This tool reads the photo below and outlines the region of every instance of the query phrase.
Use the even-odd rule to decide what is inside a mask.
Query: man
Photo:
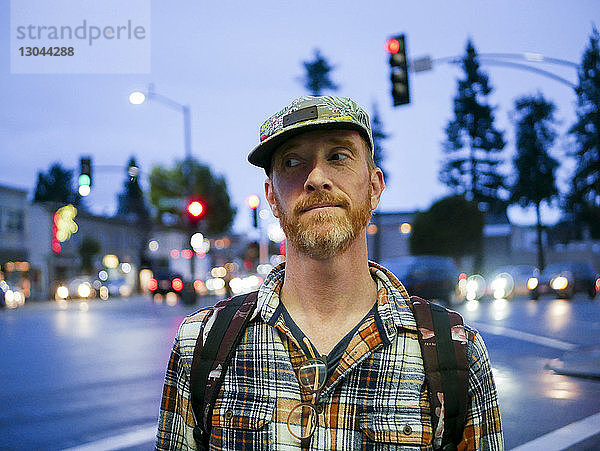
[[[261,128],[260,144],[249,154],[249,162],[266,170],[265,194],[274,214],[279,220],[288,240],[286,262],[272,270],[259,290],[257,306],[232,359],[213,410],[210,449],[317,449],[433,449],[434,435],[415,320],[404,287],[388,270],[367,260],[366,227],[384,189],[383,172],[373,164],[373,144],[368,114],[352,100],[338,97],[301,97],[268,119]],[[186,318],[178,331],[167,372],[159,421],[157,449],[196,449],[193,433],[195,422],[191,407],[189,387],[190,368],[197,336],[202,332],[205,339],[210,327],[211,309],[202,310]],[[503,449],[503,440],[496,391],[485,346],[477,331],[467,327],[469,370],[469,404],[463,437],[458,449]]]

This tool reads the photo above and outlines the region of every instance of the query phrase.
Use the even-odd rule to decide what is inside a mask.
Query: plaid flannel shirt
[[[370,270],[378,285],[378,304],[376,313],[365,320],[351,341],[334,373],[320,395],[319,404],[324,409],[318,416],[319,423],[310,442],[310,450],[355,449],[382,450],[433,450],[433,436],[425,377],[414,317],[410,309],[407,291],[392,273],[374,263],[370,263]],[[299,402],[311,402],[311,395],[302,391],[296,376],[300,365],[308,359],[286,326],[282,315],[275,315],[285,270],[282,264],[271,272],[259,290],[257,307],[231,362],[213,411],[210,448],[230,450],[296,450],[301,448],[300,441],[291,436],[287,427],[288,414]],[[189,316],[183,321],[176,336],[165,380],[158,425],[156,450],[197,449],[193,436],[194,419],[190,399],[190,371],[195,343],[200,332],[205,338],[211,325],[210,309],[204,309]],[[470,402],[462,441],[458,450],[503,450],[503,438],[497,395],[487,351],[478,332],[467,326],[469,373],[468,393]]]

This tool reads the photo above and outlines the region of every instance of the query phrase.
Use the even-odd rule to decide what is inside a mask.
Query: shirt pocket
[[[212,426],[225,429],[241,429],[249,431],[258,431],[268,424],[272,423],[275,405],[275,399],[269,397],[248,393],[225,392],[216,406],[212,418]]]
[[[360,420],[360,426],[364,435],[367,449],[395,449],[395,445],[409,448],[414,447],[417,449],[432,449],[432,428],[429,419],[421,419],[421,413],[416,408],[414,413],[407,413],[395,411],[377,411],[361,415]],[[382,445],[386,444],[389,446],[377,446],[377,444]]]

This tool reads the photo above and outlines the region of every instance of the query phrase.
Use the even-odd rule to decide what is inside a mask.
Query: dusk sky
[[[227,180],[232,201],[239,210],[234,229],[242,232],[251,226],[244,199],[251,193],[263,194],[264,172],[248,164],[245,156],[258,142],[258,127],[271,114],[307,91],[298,79],[303,75],[302,61],[311,60],[316,47],[336,67],[331,77],[340,87],[337,95],[350,96],[370,111],[376,103],[387,133],[385,168],[389,176],[381,207],[382,211],[406,211],[425,208],[449,191],[438,181],[445,127],[452,114],[452,100],[461,71],[456,65],[437,64],[432,71],[411,75],[411,105],[395,108],[391,106],[388,58],[383,44],[390,35],[406,33],[409,59],[429,55],[433,58],[463,55],[468,37],[480,53],[535,53],[579,63],[594,25],[600,26],[600,3],[596,0],[541,0],[465,1],[454,2],[354,1],[252,2],[150,1],[151,25],[148,35],[151,53],[150,73],[131,74],[11,74],[10,0],[0,0],[0,55],[3,61],[0,73],[0,184],[28,190],[32,197],[38,171],[47,171],[56,160],[77,174],[80,155],[91,155],[94,166],[124,166],[133,155],[146,175],[154,165],[171,166],[184,156],[182,114],[156,102],[135,106],[128,103],[129,94],[154,82],[156,92],[191,107],[193,155]],[[561,83],[533,73],[510,68],[484,65],[494,91],[490,100],[496,107],[496,125],[505,132],[507,160],[512,160],[514,129],[509,114],[517,97],[540,92],[556,104],[561,134],[552,153],[563,163],[558,176],[563,190],[574,164],[564,156],[570,145],[563,132],[574,122],[574,91]],[[122,190],[125,169],[99,169],[94,172],[94,187],[86,202],[96,213],[112,215],[116,208],[116,195]],[[573,68],[540,63],[537,67],[548,70],[574,83],[578,80]],[[511,209],[510,218],[520,223],[533,223],[533,217]],[[115,22],[128,19],[115,11]],[[546,221],[556,221],[556,214],[547,214]]]

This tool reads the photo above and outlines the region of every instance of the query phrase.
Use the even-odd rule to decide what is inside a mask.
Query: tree
[[[118,196],[118,205],[117,216],[125,217],[134,222],[142,224],[149,224],[150,214],[145,202],[144,194],[140,186],[138,174],[139,170],[134,157],[131,157],[126,170],[126,179],[124,183],[123,190]]]
[[[456,259],[469,255],[477,255],[481,248],[483,234],[484,218],[475,201],[466,200],[463,195],[452,195],[436,201],[427,211],[417,213],[413,221],[413,226],[409,241],[411,253],[417,255],[442,255],[452,257]]]
[[[556,105],[546,100],[540,93],[537,96],[527,96],[517,99],[513,116],[516,128],[516,148],[517,152],[514,162],[516,173],[516,180],[511,188],[510,203],[517,203],[523,207],[535,206],[537,222],[538,266],[541,271],[545,266],[545,262],[542,238],[542,223],[540,209],[542,202],[550,203],[558,194],[556,183],[556,169],[560,163],[549,155],[549,151],[553,145],[557,134],[555,130],[556,121],[554,115]]]
[[[322,91],[327,90],[336,91],[339,87],[330,79],[330,72],[335,68],[329,64],[325,57],[322,56],[319,49],[314,49],[314,61],[304,61],[303,64],[306,72],[305,76],[301,79],[305,87],[312,95],[317,96],[322,94]]]
[[[50,168],[48,173],[38,172],[38,177],[34,195],[34,202],[57,202],[63,204],[71,204],[79,206],[81,198],[74,190],[72,180],[74,171],[63,168],[60,163],[56,162]]]
[[[382,143],[388,138],[388,134],[384,130],[383,124],[381,120],[377,104],[374,104],[372,110],[373,112],[371,120],[374,149],[374,159],[375,165],[381,169],[387,183],[388,175],[383,167],[383,163],[385,156],[385,151]]]
[[[595,26],[584,54],[578,76],[579,80],[576,90],[577,98],[577,104],[576,111],[577,119],[568,132],[574,137],[576,168],[572,179],[570,191],[567,196],[566,209],[573,215],[575,220],[579,221],[588,226],[593,238],[600,239],[600,49],[599,44],[600,36]]]
[[[493,107],[486,101],[492,90],[487,75],[481,71],[476,50],[469,39],[466,49],[466,53],[462,61],[465,78],[458,80],[458,92],[454,99],[454,119],[450,120],[446,128],[447,139],[443,145],[443,149],[447,156],[440,173],[440,180],[457,193],[465,195],[467,199],[474,199],[482,208],[498,214],[506,209],[506,202],[503,198],[505,191],[505,178],[499,171],[499,166],[502,162],[500,154],[505,145],[502,132],[494,127]]]
[[[193,159],[188,159],[176,163],[175,167],[171,168],[157,166],[152,169],[150,177],[150,199],[158,214],[158,219],[161,223],[172,225],[177,222],[181,225],[185,224],[184,204],[187,193],[198,196],[204,201],[207,212],[200,224],[200,228],[207,234],[218,234],[227,231],[232,224],[235,214],[235,210],[231,205],[226,182],[223,177],[213,175],[208,167]]]
[[[92,273],[94,269],[93,260],[94,256],[100,252],[100,243],[92,237],[88,236],[84,236],[80,243],[78,250],[81,258],[81,265],[83,270],[88,273]]]

